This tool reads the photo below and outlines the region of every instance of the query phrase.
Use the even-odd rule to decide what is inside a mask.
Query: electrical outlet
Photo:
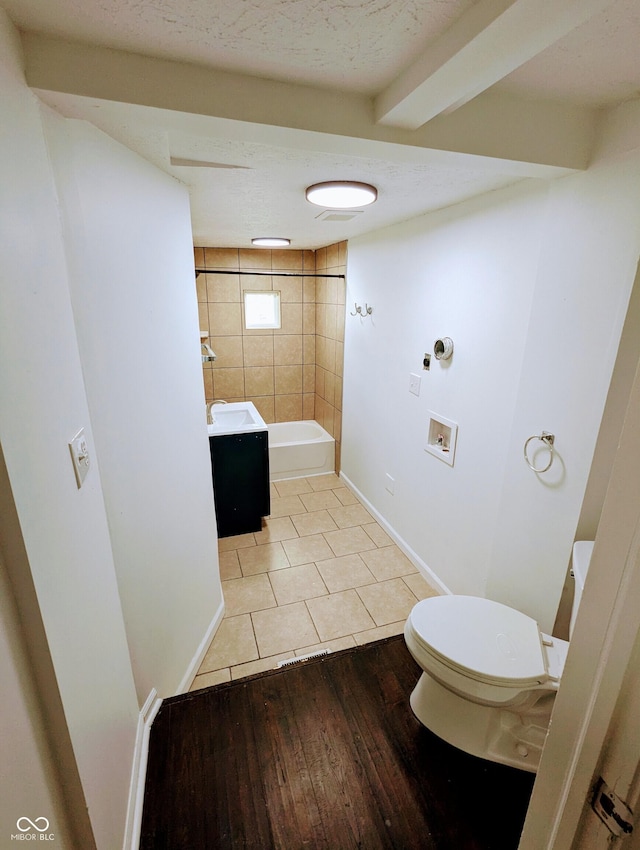
[[[395,480],[390,474],[385,474],[385,487],[386,491],[393,495],[394,495],[395,485]]]
[[[421,378],[418,374],[410,373],[409,391],[418,397],[420,393],[420,388]]]
[[[85,479],[90,467],[90,458],[86,438],[82,428],[74,437],[69,444],[69,447],[72,459],[78,489],[80,489]]]

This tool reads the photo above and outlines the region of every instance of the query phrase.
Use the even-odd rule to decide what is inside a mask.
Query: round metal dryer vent
[[[437,360],[447,360],[453,355],[453,342],[451,338],[448,337],[444,337],[436,340],[434,344],[434,354]]]

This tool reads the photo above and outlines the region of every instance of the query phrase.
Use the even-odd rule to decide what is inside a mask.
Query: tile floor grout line
[[[423,578],[412,564],[409,573],[384,577],[384,572],[380,578],[367,566],[370,561],[365,560],[367,553],[375,553],[388,548],[390,557],[395,545],[376,521],[365,509],[365,514],[360,516],[361,522],[317,533],[318,538],[322,539],[329,552],[333,552],[333,557],[327,559],[304,561],[300,564],[292,564],[283,543],[289,540],[303,541],[314,534],[300,535],[292,517],[301,517],[324,511],[335,521],[330,511],[342,511],[344,507],[348,510],[336,515],[344,522],[350,522],[348,509],[358,508],[362,505],[358,500],[352,501],[353,493],[346,506],[340,498],[341,508],[335,505],[331,508],[321,508],[315,512],[307,510],[297,493],[298,505],[302,505],[303,510],[299,512],[297,507],[287,506],[296,513],[281,514],[277,517],[270,517],[275,520],[287,520],[294,537],[286,537],[273,541],[268,539],[269,525],[268,520],[263,531],[244,536],[242,540],[237,540],[225,545],[223,551],[234,553],[233,563],[228,568],[230,572],[227,580],[237,580],[241,583],[236,586],[241,589],[243,579],[255,579],[261,576],[267,575],[267,585],[270,590],[271,601],[266,607],[262,607],[265,600],[254,599],[253,603],[250,598],[244,603],[240,603],[241,610],[247,604],[251,631],[251,642],[259,658],[248,661],[240,661],[241,656],[234,656],[238,663],[232,663],[234,659],[233,654],[229,657],[226,666],[210,670],[204,669],[198,677],[210,676],[214,678],[214,683],[234,677],[231,671],[235,669],[237,677],[265,669],[264,663],[267,658],[275,658],[279,653],[261,656],[258,641],[258,622],[253,616],[261,611],[272,611],[281,610],[287,605],[295,605],[302,601],[311,626],[317,638],[312,645],[305,642],[305,647],[297,647],[295,639],[293,648],[286,651],[299,652],[308,646],[323,645],[336,641],[356,646],[379,637],[394,633],[401,628],[405,618],[404,612],[398,611],[399,620],[394,620],[390,623],[384,623],[379,627],[372,611],[365,602],[367,595],[363,588],[374,588],[387,582],[401,580],[406,591],[409,599],[418,599],[417,594],[406,579],[409,574],[415,575],[418,581]],[[311,613],[314,600],[330,600],[332,596],[353,590],[357,591],[351,597],[358,600],[369,620],[373,625],[338,637],[321,640],[317,625]],[[319,589],[323,588],[325,592],[317,596],[306,598],[292,602],[279,602],[275,590],[277,582],[276,575],[284,571],[293,570],[307,566],[312,567],[321,584],[315,586]],[[329,560],[335,563],[336,567],[340,564],[341,559],[346,557],[355,557],[365,570],[370,579],[363,584],[355,583],[348,584],[340,590],[332,591],[319,567],[319,563]],[[253,572],[245,557],[245,568],[243,569],[239,553],[243,550],[256,552],[258,547],[278,543],[285,565],[271,569],[271,565],[268,561],[261,564],[257,561],[258,572]],[[335,534],[342,531],[342,539],[348,538],[350,534],[360,535],[359,545],[363,544],[363,536],[371,545],[361,551],[357,546],[355,552],[350,552],[345,555],[338,555],[336,550],[327,539],[326,534]],[[350,493],[347,487],[342,486],[342,483],[336,480],[338,487],[328,486],[315,490],[311,488],[312,492],[306,491],[307,495],[319,494],[324,493],[326,502],[327,493],[336,496],[335,491],[339,489],[344,493]],[[343,562],[345,571],[351,570],[351,562]],[[265,539],[259,542],[255,537],[266,532]],[[303,485],[293,485],[294,489],[303,486],[310,486],[307,479]],[[225,618],[242,617],[242,614],[232,615],[225,614]],[[434,591],[431,587],[425,582],[430,593]],[[197,686],[207,686],[198,681]],[[251,610],[256,604],[261,607]],[[371,605],[374,597],[369,596]],[[277,534],[284,533],[281,529]],[[263,556],[258,553],[258,559]],[[245,575],[245,569],[250,570]],[[286,599],[286,592],[282,598]],[[296,573],[291,573],[292,578]],[[269,550],[263,550],[264,554]],[[279,492],[275,487],[275,492]]]

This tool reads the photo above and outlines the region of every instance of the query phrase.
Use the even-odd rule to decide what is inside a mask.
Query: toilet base
[[[546,696],[530,710],[521,714],[506,709],[474,703],[446,689],[424,671],[410,697],[411,707],[416,717],[423,725],[448,743],[472,755],[535,773],[538,767],[542,749],[547,734],[554,696]]]

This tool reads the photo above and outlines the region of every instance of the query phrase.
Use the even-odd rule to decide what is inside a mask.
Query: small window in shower
[[[248,291],[244,291],[245,329],[279,329],[281,325],[280,302],[280,291]]]

